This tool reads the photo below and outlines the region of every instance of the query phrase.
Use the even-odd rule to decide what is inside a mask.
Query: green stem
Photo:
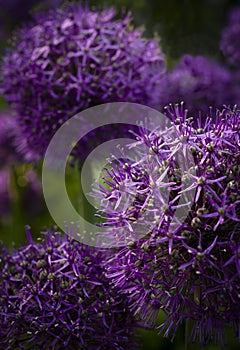
[[[187,319],[185,325],[185,350],[189,350],[202,349],[198,342],[194,342],[190,341],[192,330],[193,332],[194,325],[194,321],[191,319]]]
[[[80,207],[79,209],[80,213],[84,219],[92,223],[94,223],[94,215],[96,211],[94,207],[89,203],[83,191],[81,183],[80,184],[80,190],[79,188],[80,194]],[[93,169],[90,170],[92,171],[88,173],[89,179],[90,177],[93,181]]]

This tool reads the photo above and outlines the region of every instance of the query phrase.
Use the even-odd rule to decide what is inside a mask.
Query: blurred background
[[[220,62],[225,61],[219,49],[219,43],[222,30],[226,24],[228,12],[236,6],[240,6],[240,0],[139,0],[135,1],[129,0],[90,0],[86,3],[95,8],[108,7],[115,7],[119,14],[128,11],[132,12],[134,25],[145,28],[145,36],[150,37],[157,34],[160,39],[161,47],[167,58],[167,64],[171,68],[183,54],[204,55]],[[0,238],[9,248],[14,244],[18,246],[26,242],[24,226],[27,225],[31,226],[33,235],[36,238],[41,230],[54,224],[45,205],[42,193],[41,180],[41,164],[35,165],[25,163],[16,150],[14,138],[11,132],[15,126],[6,122],[7,115],[12,113],[1,95],[0,100],[0,227]],[[0,0],[0,55],[3,55],[10,43],[16,29],[20,28],[27,22],[31,22],[32,14],[40,10],[44,11],[57,6],[63,2],[59,0],[34,1],[30,0]],[[184,327],[182,327],[173,343],[167,339],[157,336],[157,332],[151,331],[139,331],[144,349],[152,350],[157,349],[184,349]],[[81,205],[80,199],[75,194],[79,193],[78,182],[78,174],[72,169],[67,176],[67,187],[72,200]],[[230,340],[230,349],[237,349],[236,345]],[[217,350],[217,346],[208,346],[207,349]]]

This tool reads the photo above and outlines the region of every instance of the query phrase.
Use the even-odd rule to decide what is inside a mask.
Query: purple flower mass
[[[221,107],[223,103],[233,105],[239,102],[239,98],[234,82],[234,77],[228,69],[213,61],[203,56],[198,56],[184,55],[172,70],[163,78],[160,93],[159,101],[163,107],[171,103],[179,103],[183,100],[190,114],[197,116],[200,111],[203,115],[207,113],[210,106],[217,108]]]
[[[127,236],[138,230],[141,222],[152,227],[141,240],[131,241],[108,261],[108,278],[113,279],[116,287],[129,298],[130,308],[136,315],[140,315],[146,324],[154,325],[159,311],[163,310],[168,319],[160,327],[166,336],[174,337],[179,326],[185,319],[191,319],[194,323],[191,338],[205,344],[212,340],[223,343],[225,327],[232,326],[240,342],[239,326],[240,318],[240,169],[240,139],[239,135],[240,123],[240,111],[227,109],[210,111],[210,115],[202,124],[199,118],[197,128],[193,128],[192,119],[187,117],[187,113],[182,106],[168,107],[167,113],[175,125],[177,134],[175,138],[162,138],[161,134],[153,133],[141,133],[135,146],[136,154],[143,152],[141,146],[146,146],[145,151],[138,162],[134,159],[111,164],[113,169],[107,169],[105,185],[101,184],[95,195],[102,199],[102,210],[100,214],[105,221],[103,225],[113,230],[117,227],[124,229]],[[186,147],[191,151],[195,165],[182,174],[175,151]],[[181,196],[186,196],[190,203],[190,208],[181,201]],[[176,217],[178,209],[183,216]]]
[[[67,6],[63,9],[36,16],[34,25],[28,26],[19,33],[15,46],[5,57],[2,67],[3,91],[7,101],[13,105],[18,114],[18,121],[22,134],[22,145],[28,158],[33,158],[34,151],[39,158],[43,155],[50,140],[57,129],[68,119],[79,111],[105,102],[130,101],[150,105],[156,104],[157,91],[160,85],[160,78],[163,73],[165,65],[165,59],[158,46],[158,42],[153,39],[146,40],[142,36],[142,30],[131,28],[131,17],[127,15],[114,21],[115,11],[111,9],[98,12],[91,11],[88,7],[84,7],[75,4]]]
[[[25,349],[76,349],[131,349],[135,348],[133,339],[135,335],[134,327],[136,325],[132,316],[127,310],[127,303],[115,288],[111,287],[105,275],[105,270],[103,264],[106,258],[105,253],[100,250],[93,249],[67,237],[62,237],[61,234],[48,232],[35,244],[27,228],[29,244],[11,253],[1,245],[0,274],[0,285],[1,289],[0,304],[0,326],[1,348],[7,350],[18,348]]]
[[[240,67],[240,48],[239,44],[240,30],[240,8],[234,8],[230,13],[228,19],[228,23],[227,25],[224,29],[222,33],[222,38],[220,44],[220,48],[222,52],[226,58],[229,64],[234,65],[232,66]]]

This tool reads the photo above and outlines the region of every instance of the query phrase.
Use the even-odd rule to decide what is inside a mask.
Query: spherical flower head
[[[198,56],[184,55],[172,70],[163,78],[162,83],[159,100],[163,108],[170,103],[179,103],[183,100],[190,114],[198,117],[199,113],[201,113],[204,118],[210,107],[219,108],[224,104],[229,105],[233,105],[239,102],[233,76],[228,69],[217,63],[203,56]]]
[[[143,38],[142,30],[132,28],[130,15],[126,15],[116,21],[114,17],[116,12],[112,9],[96,12],[76,4],[67,6],[64,9],[36,16],[35,23],[20,32],[15,47],[5,56],[2,68],[3,84],[3,90],[7,101],[14,105],[18,114],[18,120],[23,136],[23,145],[26,153],[35,151],[37,155],[42,156],[51,138],[55,132],[65,121],[78,112],[92,106],[107,102],[124,101],[136,102],[149,105],[156,104],[156,95],[165,66],[165,59],[159,48],[156,40]]]
[[[103,264],[105,257],[104,252],[84,245],[60,234],[48,232],[35,244],[27,228],[29,244],[10,253],[7,249],[1,248],[1,273],[0,283],[1,287],[0,308],[0,326],[1,344],[6,350],[15,348],[72,349],[82,348],[87,349],[122,349],[135,348],[131,338],[134,334],[134,319],[127,310],[127,304],[119,294],[115,288],[111,288],[104,274]]]
[[[228,22],[227,26],[223,29],[222,36],[220,44],[220,48],[223,54],[226,58],[228,63],[236,67],[240,67],[240,50],[239,46],[240,26],[240,8],[234,8],[230,13],[228,18]]]
[[[108,277],[114,280],[115,285],[129,298],[130,308],[136,315],[140,315],[147,324],[154,326],[159,310],[163,310],[167,316],[167,321],[162,324],[160,329],[168,336],[174,337],[179,325],[186,319],[192,319],[194,324],[191,338],[205,344],[213,339],[217,342],[224,342],[224,331],[226,326],[232,327],[239,338],[240,306],[240,261],[239,257],[240,241],[240,170],[239,166],[240,146],[239,140],[240,111],[227,109],[215,111],[211,110],[209,118],[203,123],[198,119],[197,128],[193,127],[192,118],[188,118],[187,114],[182,105],[168,108],[167,112],[176,128],[175,138],[169,137],[170,133],[146,132],[138,136],[135,146],[137,158],[128,158],[127,163],[123,161],[115,162],[106,174],[106,183],[95,190],[95,195],[102,200],[102,210],[100,214],[104,220],[103,225],[111,230],[121,227],[127,237],[138,231],[142,221],[149,228],[140,240],[129,240],[128,245],[120,250],[117,255],[109,259]],[[193,156],[193,166],[183,171],[180,165],[187,161],[186,146]],[[177,155],[179,150],[183,150],[179,159]],[[143,153],[142,145],[146,146]]]

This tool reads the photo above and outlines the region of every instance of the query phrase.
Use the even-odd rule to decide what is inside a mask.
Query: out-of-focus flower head
[[[14,48],[5,56],[2,67],[3,85],[3,91],[7,101],[13,105],[18,114],[18,121],[22,134],[22,146],[27,157],[28,151],[36,153],[36,158],[43,155],[50,140],[57,129],[68,119],[76,113],[86,108],[107,102],[124,101],[136,102],[149,105],[156,104],[157,93],[160,86],[160,79],[165,69],[165,59],[155,39],[144,39],[140,29],[134,29],[131,25],[131,17],[127,14],[118,19],[114,19],[115,11],[110,9],[97,12],[76,4],[66,6],[60,10],[36,16],[35,23],[20,31]],[[33,158],[33,154],[28,157]]]
[[[210,106],[214,108],[221,108],[223,104],[232,106],[239,102],[239,98],[234,81],[234,77],[228,69],[217,63],[203,56],[198,56],[184,55],[176,65],[173,70],[166,74],[162,81],[162,86],[160,92],[159,102],[163,108],[170,103],[179,103],[183,100],[190,114],[197,117],[201,111],[202,115],[207,113]]]
[[[239,45],[240,29],[240,8],[234,8],[230,13],[228,19],[228,23],[226,27],[224,29],[222,33],[222,36],[220,44],[220,48],[222,52],[226,58],[229,64],[238,67],[240,67],[240,49]]]
[[[129,239],[127,247],[121,249],[118,254],[109,260],[108,276],[129,300],[131,310],[142,317],[146,324],[154,325],[159,311],[163,309],[168,319],[160,327],[166,336],[174,337],[179,325],[186,319],[192,319],[194,324],[191,339],[206,343],[213,339],[217,342],[224,342],[224,331],[226,326],[232,327],[239,339],[240,305],[240,187],[240,112],[236,109],[211,110],[209,117],[203,123],[199,118],[196,129],[182,106],[168,107],[167,112],[175,126],[175,134],[158,131],[142,133],[138,137],[135,147],[137,158],[126,156],[127,162],[121,161],[113,162],[112,167],[106,171],[106,182],[95,190],[95,195],[103,201],[100,215],[104,221],[102,225],[113,231],[120,227],[127,237],[131,237],[133,232],[137,232],[143,223],[149,228],[140,240]],[[194,161],[192,166],[183,171],[180,165],[187,161],[186,148],[191,152]],[[177,157],[179,150],[181,157]]]
[[[27,228],[29,244],[16,250],[11,253],[2,247],[0,281],[1,288],[0,305],[0,326],[1,344],[7,350],[16,348],[73,349],[81,348],[88,349],[131,349],[135,347],[133,338],[135,334],[134,329],[135,323],[133,318],[127,309],[127,303],[115,288],[111,287],[109,282],[105,275],[105,270],[103,264],[106,257],[103,251],[94,249],[55,232],[48,232],[35,244]]]

